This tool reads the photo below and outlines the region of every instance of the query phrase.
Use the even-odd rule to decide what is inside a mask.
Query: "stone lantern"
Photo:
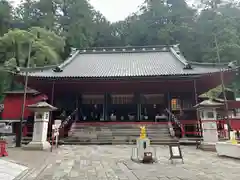
[[[200,147],[205,150],[215,150],[215,146],[218,141],[217,119],[217,109],[224,106],[224,104],[223,103],[215,102],[211,100],[205,100],[195,106],[197,109],[200,115],[200,119],[201,119],[203,133],[202,134],[203,138],[203,142],[201,143]]]
[[[49,142],[47,141],[48,125],[50,116],[50,112],[55,110],[58,108],[54,107],[46,102],[38,102],[40,103],[33,104],[28,106],[29,109],[34,112],[34,127],[32,140],[26,147],[25,145],[25,149],[34,150],[46,150],[51,148],[51,146]]]

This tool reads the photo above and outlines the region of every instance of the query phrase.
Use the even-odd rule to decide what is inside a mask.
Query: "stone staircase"
[[[109,123],[98,125],[93,124],[89,125],[85,125],[81,123],[75,123],[70,130],[69,137],[63,139],[64,144],[135,144],[136,140],[139,136],[140,132],[140,127],[139,129],[140,124],[107,124]],[[167,124],[146,124],[146,129],[148,137],[151,141],[152,144],[167,144],[174,143],[178,142],[178,139],[171,137]]]

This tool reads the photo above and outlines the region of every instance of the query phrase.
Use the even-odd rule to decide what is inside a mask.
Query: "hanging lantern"
[[[171,102],[171,108],[172,110],[176,110],[177,108],[177,99],[172,99]]]

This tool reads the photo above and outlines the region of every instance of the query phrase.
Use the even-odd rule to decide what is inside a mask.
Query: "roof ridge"
[[[230,62],[226,63],[223,62],[219,63],[213,63],[209,62],[211,63],[206,62],[202,62],[188,61],[190,64],[195,65],[204,65],[208,66],[206,65],[213,66],[227,66],[229,63]]]
[[[79,50],[81,54],[89,54],[106,53],[130,53],[151,52],[162,52],[171,51],[168,49],[172,46],[164,45],[157,45],[153,46],[153,45],[151,46],[132,46],[114,47],[94,47],[90,48],[82,49]]]
[[[170,51],[179,61],[185,65],[185,66],[189,64],[192,65],[198,65],[209,66],[222,67],[227,66],[229,65],[229,61],[228,63],[221,62],[223,63],[205,63],[190,61],[186,60],[185,58],[177,47],[174,48],[174,46],[172,47],[170,47]]]
[[[71,62],[72,62],[73,59],[79,54],[79,50],[75,51],[74,52],[74,53],[63,62],[63,63],[55,65],[51,65],[40,67],[24,68],[26,67],[19,67],[21,73],[22,72],[30,72],[43,71],[51,69],[54,69],[58,67],[61,68],[59,69],[63,68]]]
[[[183,57],[181,53],[178,49],[177,51],[172,47],[170,47],[170,51],[174,56],[177,60],[179,60],[182,64],[186,66],[187,64],[188,66],[188,61],[186,60],[184,56]]]
[[[154,45],[138,46],[134,46],[129,45],[125,46],[117,46],[107,47],[109,46],[96,47],[82,48],[78,50],[86,50],[101,49],[116,49],[127,48],[131,49],[129,48],[162,48],[167,47],[171,47],[174,45]]]
[[[69,59],[67,59],[62,63],[59,65],[57,66],[61,69],[64,68],[66,66],[74,60],[75,58],[80,52],[81,51],[77,50],[69,57],[67,58]]]
[[[39,70],[40,71],[51,69],[53,69],[59,66],[57,65],[51,65],[47,66],[39,67],[34,67],[30,68],[32,67],[28,68],[22,67],[18,67],[21,73],[22,72],[34,72]]]

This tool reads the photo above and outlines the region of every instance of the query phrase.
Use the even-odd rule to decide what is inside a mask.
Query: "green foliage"
[[[87,0],[41,0],[37,1],[33,0],[22,0],[22,3],[12,11],[11,5],[5,0],[1,0],[0,3],[4,3],[4,8],[0,9],[0,23],[2,18],[14,27],[23,30],[27,30],[33,27],[40,27],[50,30],[41,32],[45,42],[64,59],[68,54],[71,47],[80,48],[84,48],[92,46],[113,46],[136,45],[173,44],[180,43],[180,49],[188,60],[200,62],[216,62],[216,46],[214,40],[215,35],[218,41],[221,61],[226,62],[239,59],[240,29],[240,12],[237,1],[232,1],[226,4],[221,0],[202,0],[200,6],[203,10],[199,13],[196,9],[189,7],[186,0],[169,0],[165,1],[159,0],[145,0],[137,12],[127,17],[124,21],[113,23],[108,22],[106,18],[92,7]],[[65,38],[67,45],[62,53],[61,39],[56,36],[58,35]],[[9,27],[4,24],[0,24],[1,29],[8,29]],[[46,51],[46,48],[42,48],[41,52]],[[51,32],[52,34],[45,34],[45,32]],[[39,31],[35,28],[34,33]],[[52,63],[48,60],[47,63]],[[51,54],[49,51],[49,58]]]
[[[221,99],[221,97],[220,97],[223,91],[222,90],[222,86],[221,85],[217,86],[218,87],[212,89],[205,93],[200,95],[199,97],[202,98],[206,99],[210,99],[214,100]],[[225,92],[233,92],[232,89],[228,88],[225,88]]]
[[[7,33],[9,26],[10,28],[10,24],[12,17],[12,7],[8,1],[6,0],[0,0],[0,36],[2,36],[6,31]]]
[[[5,90],[9,88],[10,82],[9,84],[11,76],[7,73],[6,72],[0,71],[0,103],[2,103],[2,100],[3,102],[5,96],[4,95]]]
[[[19,66],[26,67],[27,64],[29,51],[31,51],[31,59],[30,66],[41,66],[53,64],[59,64],[61,59],[59,55],[64,49],[64,39],[63,39],[52,32],[42,28],[37,27],[29,28],[29,31],[22,30],[18,29],[11,30],[0,38],[0,49],[4,49],[7,54],[5,57],[5,66]]]
[[[140,6],[139,10],[120,22],[111,23],[99,12],[94,9],[87,0],[23,0],[18,7],[12,8],[11,4],[6,0],[0,0],[0,37],[0,64],[26,66],[27,59],[29,48],[29,41],[33,42],[31,54],[31,66],[41,66],[59,63],[69,55],[72,47],[81,48],[107,46],[116,46],[135,45],[140,46],[145,45],[180,44],[180,48],[185,57],[190,61],[203,62],[217,62],[215,36],[218,43],[220,56],[222,62],[236,61],[240,64],[240,10],[238,0],[233,0],[228,2],[221,0],[201,0],[200,6],[202,10],[197,9],[193,7],[189,7],[186,0],[147,0]],[[240,87],[237,76],[234,87]]]

